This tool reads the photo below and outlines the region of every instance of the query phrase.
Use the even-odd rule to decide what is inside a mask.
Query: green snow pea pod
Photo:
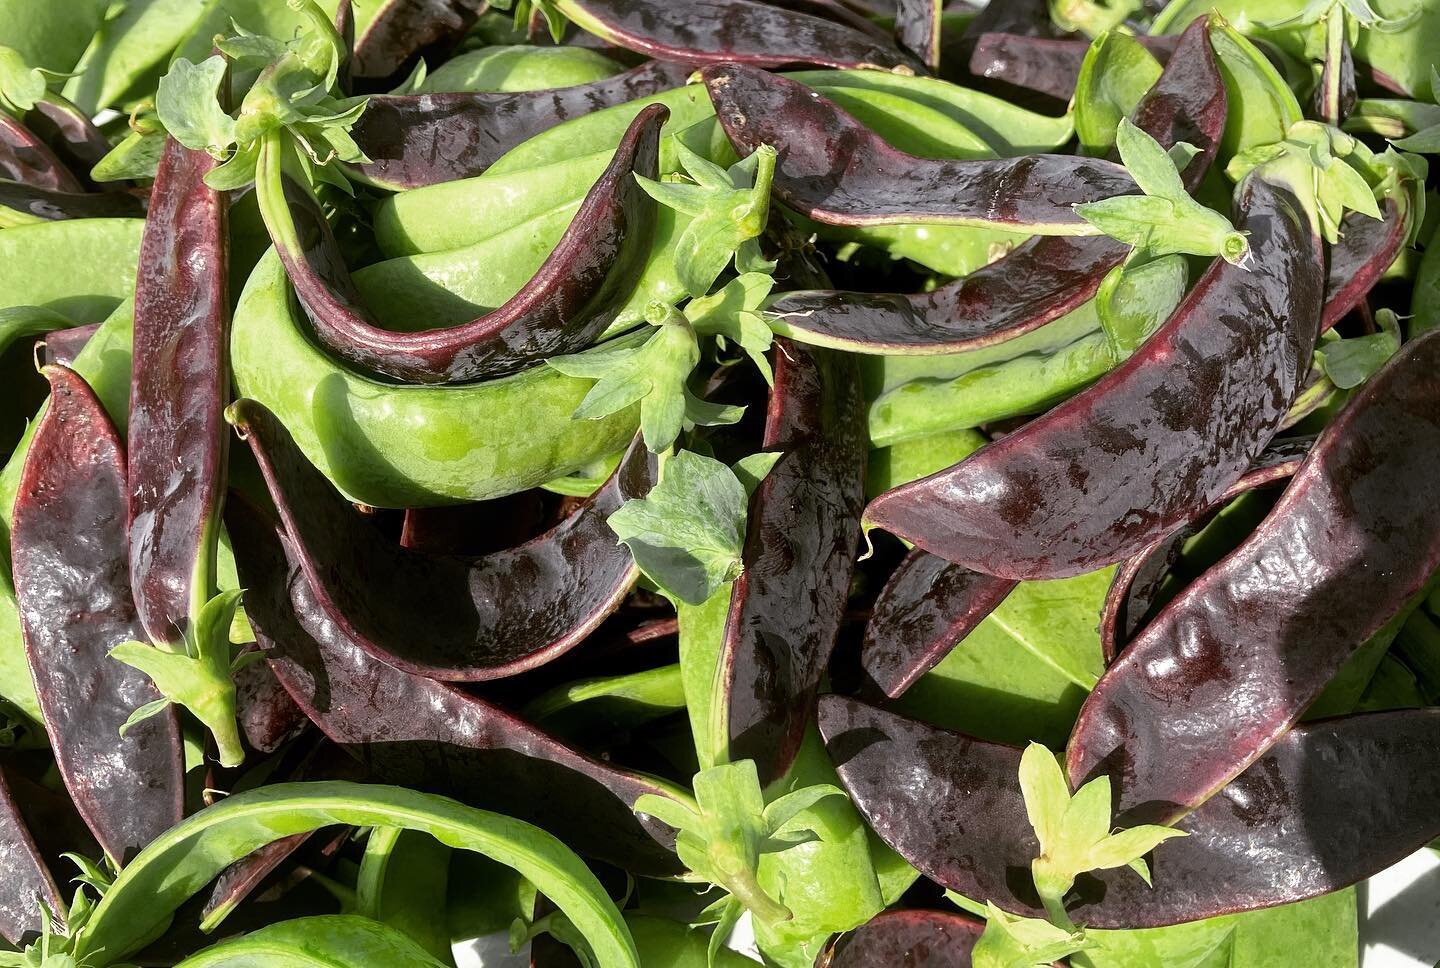
[[[61,4],[51,0],[0,0],[0,44],[15,49],[28,65],[68,73],[77,62],[103,23],[107,11],[112,5],[111,0],[70,0]]]
[[[1283,141],[1292,125],[1304,117],[1297,98],[1273,64],[1253,43],[1228,23],[1217,20],[1211,24],[1210,38],[1226,89],[1228,108],[1228,116],[1216,166],[1223,170],[1224,162],[1238,153],[1253,147]]]
[[[1074,133],[1073,120],[1069,114],[1056,117],[1033,112],[1002,99],[931,77],[908,76],[873,70],[816,70],[789,73],[785,76],[815,88],[828,96],[835,88],[890,93],[910,101],[931,107],[947,115],[979,136],[1000,156],[1014,156],[1054,150],[1066,144]]]
[[[881,133],[892,143],[902,142],[909,153],[928,158],[991,158],[996,154],[989,144],[970,128],[950,115],[926,104],[886,90],[869,90],[836,86],[815,88],[866,126]]]
[[[81,323],[99,322],[107,317],[121,301],[133,293],[143,219],[82,219],[39,223],[0,231],[0,307],[37,306],[50,309]]]
[[[231,357],[237,391],[266,405],[283,421],[309,459],[353,500],[378,507],[409,507],[489,499],[532,487],[569,473],[626,445],[638,427],[638,407],[632,407],[600,420],[575,421],[570,418],[593,381],[568,378],[543,365],[501,380],[454,386],[394,386],[364,378],[339,365],[310,343],[280,262],[272,250],[254,270],[236,311],[232,329]]]
[[[463,805],[446,798],[393,787],[342,782],[276,784],[236,795],[199,812],[162,835],[128,863],[104,895],[74,946],[76,961],[99,968],[116,963],[162,933],[176,910],[231,863],[278,839],[336,824],[396,828],[429,834],[446,847],[483,854],[519,871],[552,901],[581,933],[601,964],[618,968],[638,968],[636,949],[619,911],[584,863],[558,839],[529,823]]]
[[[401,932],[369,918],[350,915],[330,915],[296,919],[269,925],[245,935],[219,943],[185,959],[176,968],[250,968],[263,964],[283,964],[297,968],[333,968],[344,965],[396,968],[440,968],[446,963],[438,960]]]
[[[967,370],[949,379],[919,378],[883,392],[871,405],[868,418],[872,446],[881,447],[918,437],[980,425],[1005,418],[1041,412],[1099,378],[1127,357],[1140,340],[1160,326],[1183,297],[1186,281],[1184,259],[1172,256],[1128,271],[1114,294],[1113,308],[1120,328],[1135,342],[1122,348],[1103,325],[1094,299],[1069,314],[1080,319],[1064,320],[1068,326],[1087,327],[1090,331],[1057,350],[1024,354]]]
[[[1440,50],[1440,8],[1429,2],[1412,3],[1407,0],[1374,0],[1373,7],[1381,17],[1395,19],[1416,15],[1403,29],[1388,32],[1374,29],[1363,30],[1355,49],[1355,56],[1387,75],[1417,99],[1440,97],[1440,92],[1432,91],[1432,65],[1440,58],[1436,52]]]
[[[528,703],[522,713],[525,720],[545,725],[546,730],[557,731],[555,723],[561,720],[594,722],[596,716],[607,723],[633,726],[684,708],[686,704],[680,665],[674,664],[629,674],[580,680],[555,687]]]
[[[1113,29],[1103,34],[1092,43],[1082,64],[1073,101],[1075,126],[1083,150],[1088,154],[1103,156],[1113,148],[1117,128],[1121,120],[1130,117],[1134,109],[1160,76],[1162,69],[1158,61],[1134,37]]]
[[[450,942],[448,926],[434,914],[445,908],[451,849],[423,832],[394,827],[376,827],[367,840],[356,883],[356,913],[389,927],[445,963],[450,962]]]
[[[117,16],[108,19],[94,36],[75,69],[77,73],[65,82],[61,93],[89,115],[116,105],[127,92],[142,90],[148,94],[165,68],[171,52],[191,34],[203,15],[204,5],[193,0],[149,0],[145,2],[125,4]]]
[[[868,498],[872,498],[891,489],[921,478],[958,463],[989,442],[985,435],[976,430],[967,428],[904,440],[890,446],[872,450],[867,461],[866,488]]]
[[[635,943],[642,965],[669,968],[754,968],[756,962],[733,950],[722,947],[718,949],[712,962],[709,956],[710,932],[703,928],[692,927],[669,918],[626,912],[625,919]],[[557,959],[540,957],[545,948],[553,949],[564,943],[556,938],[536,938],[536,963],[549,963]],[[560,928],[557,917],[552,914],[547,919],[552,932]]]
[[[577,47],[537,47],[521,45],[486,46],[457,55],[429,74],[418,90],[424,93],[501,91],[513,92],[565,87],[594,82],[621,73],[625,67],[598,51]]]

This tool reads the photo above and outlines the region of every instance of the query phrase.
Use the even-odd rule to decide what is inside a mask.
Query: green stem
[[[1345,38],[1345,16],[1337,6],[1326,16],[1326,50],[1322,78],[1325,88],[1323,93],[1322,110],[1326,121],[1332,125],[1338,125],[1340,121],[1341,80]]]

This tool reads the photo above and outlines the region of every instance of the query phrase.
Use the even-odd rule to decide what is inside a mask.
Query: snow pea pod
[[[998,32],[991,32],[980,36],[969,62],[969,70],[974,76],[1001,81],[1067,101],[1076,93],[1076,88],[1090,44],[1084,40],[1030,36]],[[1142,37],[1136,38],[1157,60],[1166,61],[1174,49],[1175,39],[1167,37]]]
[[[19,121],[7,114],[0,116],[0,177],[48,191],[77,193],[83,190],[81,185],[45,142]]]
[[[354,168],[363,180],[378,187],[400,190],[476,176],[493,166],[498,159],[533,136],[573,118],[615,105],[622,105],[683,85],[687,72],[675,66],[654,61],[612,78],[571,87],[538,91],[380,95],[371,98],[351,134],[372,162]]]
[[[1074,918],[1092,928],[1134,929],[1174,924],[1296,901],[1338,891],[1396,863],[1440,832],[1432,803],[1440,790],[1440,709],[1415,710],[1347,716],[1295,728],[1246,771],[1177,825],[1190,835],[1161,844],[1150,864],[1153,888],[1126,869],[1093,872],[1079,878],[1066,906]],[[1038,843],[1028,822],[1018,780],[1020,750],[943,730],[850,699],[827,695],[820,702],[819,725],[846,790],[878,834],[926,875],[966,897],[988,899],[1004,910],[1031,917],[1044,916],[1028,879],[1015,877],[1038,853]]]
[[[1085,303],[1055,325],[1084,327],[1088,332],[1063,347],[1049,352],[1023,353],[990,365],[975,367],[947,380],[918,379],[890,389],[875,399],[867,417],[872,446],[888,446],[913,438],[953,430],[971,428],[1011,417],[1042,411],[1092,383],[1124,361],[1135,347],[1159,328],[1179,304],[1186,290],[1187,270],[1182,257],[1170,256],[1128,271],[1112,295],[1113,326],[1130,335],[1127,348],[1121,348],[1103,329],[1094,299]]]
[[[807,62],[835,67],[907,67],[924,70],[920,63],[894,45],[867,31],[804,11],[750,0],[694,0],[681,4],[657,0],[556,0],[556,8],[581,28],[609,42],[652,58],[685,64],[736,63],[769,66]]]
[[[16,50],[26,63],[59,72],[70,72],[103,23],[112,4],[105,0],[79,0],[64,4],[37,3],[32,0],[3,0],[0,4],[0,43]]]
[[[1209,33],[1224,81],[1230,106],[1229,115],[1221,145],[1221,163],[1248,149],[1284,140],[1291,126],[1304,118],[1298,100],[1276,68],[1252,42],[1226,22],[1216,19],[1209,24]]]
[[[380,0],[374,3],[357,4],[359,12],[354,21],[353,72],[357,78],[384,79],[396,74],[419,53],[427,48],[442,47],[462,37],[486,7],[484,0]]]
[[[578,47],[538,47],[511,45],[485,47],[456,55],[428,74],[418,91],[423,93],[499,91],[508,92],[553,89],[597,82],[622,73],[626,68],[598,51]]]
[[[955,563],[1002,577],[1034,579],[1075,575],[1132,555],[1219,497],[1257,458],[1285,418],[1309,363],[1323,303],[1324,259],[1320,236],[1294,196],[1252,174],[1237,189],[1237,218],[1250,235],[1252,259],[1244,270],[1217,259],[1164,325],[1136,353],[1090,388],[951,469],[872,500],[865,519]]]
[[[1357,212],[1348,212],[1342,220],[1339,243],[1330,247],[1326,299],[1321,324],[1322,331],[1331,328],[1360,303],[1395,261],[1412,233],[1414,215],[1408,192],[1386,196],[1381,202],[1382,220],[1377,220]]]
[[[1116,773],[1117,810],[1128,816],[1172,819],[1192,809],[1248,767],[1293,724],[1355,649],[1422,590],[1440,562],[1440,336],[1434,334],[1406,345],[1326,427],[1275,508],[1250,538],[1176,598],[1138,635],[1091,693],[1076,724],[1068,754],[1069,771],[1077,780],[1106,772]]]
[[[124,868],[97,907],[75,947],[76,956],[99,968],[116,963],[163,931],[174,911],[228,864],[277,839],[335,824],[393,827],[422,832],[455,849],[479,852],[519,871],[565,913],[604,964],[624,968],[639,968],[634,946],[618,910],[590,871],[564,844],[538,827],[441,797],[397,788],[341,782],[276,784],[225,799],[172,828]]]
[[[676,873],[672,831],[660,824],[638,818],[631,808],[640,795],[666,793],[660,784],[582,756],[531,725],[474,696],[433,680],[403,672],[370,657],[324,616],[274,526],[243,499],[231,498],[226,522],[233,533],[238,564],[247,586],[247,610],[272,670],[310,718],[378,781],[417,787],[522,817],[565,837],[582,852],[639,873],[663,875]]]
[[[866,968],[877,965],[904,965],[908,968],[962,968],[970,963],[971,952],[984,929],[984,923],[954,911],[912,910],[891,910],[877,916],[836,942],[825,964],[830,968]]]
[[[75,76],[69,78],[62,89],[63,96],[92,116],[103,109],[115,106],[127,92],[158,76],[170,54],[193,30],[202,14],[203,6],[191,0],[147,0],[147,2],[127,4],[105,22],[95,34],[75,68]]]
[[[0,307],[31,305],[49,308],[83,324],[102,320],[133,292],[143,224],[141,219],[106,219],[45,222],[0,231]],[[84,273],[73,272],[75,266],[87,267]]]
[[[95,395],[77,374],[60,366],[43,370],[52,387],[51,400],[31,440],[18,488],[12,527],[12,566],[21,627],[40,705],[62,777],[83,817],[110,858],[122,864],[183,816],[183,778],[179,725],[173,711],[163,711],[120,732],[133,711],[161,698],[146,675],[109,657],[114,645],[145,636],[129,588],[126,516],[127,489],[123,445]]]
[[[401,547],[367,521],[310,465],[272,414],[252,401],[239,400],[226,415],[250,447],[287,533],[293,553],[326,617],[369,654],[396,669],[444,681],[481,681],[514,675],[541,665],[574,648],[618,606],[639,575],[632,558],[605,522],[628,499],[642,498],[658,479],[658,463],[638,440],[604,487],[553,529],[515,548],[480,556],[436,555]],[[391,593],[375,597],[374,582],[382,576]]]
[[[1032,155],[1017,159],[950,161],[919,158],[896,149],[806,86],[756,68],[732,64],[708,67],[702,73],[719,118],[737,152],[747,155],[764,143],[781,151],[774,182],[775,195],[788,207],[819,222],[840,225],[869,225],[921,222],[990,226],[1056,235],[1094,235],[1096,230],[1073,212],[1072,204],[1133,192],[1134,184],[1123,168],[1110,162],[1062,155]]]
[[[239,937],[219,943],[179,962],[176,968],[250,968],[255,965],[281,963],[298,968],[328,968],[341,965],[383,965],[395,968],[443,968],[444,964],[400,931],[366,917],[351,915],[332,915],[302,918],[271,924]]]
[[[78,178],[83,186],[96,187],[89,177],[90,171],[113,147],[103,132],[92,122],[91,117],[71,102],[52,93],[35,103],[34,108],[23,116],[24,123],[45,141],[56,155]]]
[[[144,206],[133,196],[123,192],[77,193],[54,191],[30,186],[19,182],[0,180],[0,226],[24,225],[36,222],[76,219],[102,219],[138,217],[144,215]]]
[[[216,164],[206,152],[191,150],[168,137],[152,191],[152,209],[143,239],[134,306],[134,344],[128,457],[130,574],[136,607],[150,642],[176,644],[209,595],[214,582],[214,532],[218,529],[228,437],[221,413],[230,388],[225,358],[228,335],[228,194],[211,190],[202,179]]]
[[[301,185],[287,179],[281,169],[281,141],[268,135],[261,146],[256,188],[261,210],[282,261],[320,341],[343,360],[374,373],[416,383],[457,383],[508,375],[546,358],[587,347],[605,331],[628,296],[651,240],[657,204],[634,177],[658,178],[658,134],[668,111],[659,105],[644,108],[630,125],[609,166],[589,192],[568,229],[530,282],[498,309],[456,326],[403,333],[379,327],[359,297],[330,227],[313,196]]]
[[[357,913],[396,930],[416,942],[431,955],[448,963],[451,957],[450,937],[446,924],[435,916],[446,904],[448,871],[452,853],[450,848],[419,832],[387,827],[373,829],[368,837],[356,882]]]
[[[596,421],[572,421],[571,416],[593,381],[568,378],[543,365],[503,379],[455,387],[397,386],[378,383],[343,368],[312,344],[292,302],[289,283],[274,251],[262,258],[246,286],[233,320],[231,354],[237,392],[266,405],[287,428],[309,460],[352,500],[378,507],[410,507],[500,497],[562,476],[627,445],[638,427],[638,407]]]
[[[0,770],[0,886],[0,939],[18,947],[35,939],[43,928],[39,914],[41,903],[51,912],[63,912],[66,908],[27,823],[14,797],[4,772]]]

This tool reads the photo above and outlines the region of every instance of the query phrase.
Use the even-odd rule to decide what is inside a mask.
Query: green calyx
[[[1127,119],[1121,121],[1116,132],[1116,144],[1126,167],[1144,194],[1118,196],[1075,206],[1075,212],[1105,234],[1155,255],[1182,253],[1203,256],[1219,256],[1231,264],[1242,265],[1249,253],[1248,241],[1225,216],[1195,201],[1185,188],[1177,166],[1177,158]],[[1183,147],[1177,153],[1180,164],[1188,164],[1191,152]]]
[[[679,280],[693,297],[704,296],[733,259],[738,273],[769,272],[775,267],[763,259],[757,241],[768,223],[771,190],[777,155],[774,148],[766,144],[726,170],[677,142],[676,148],[682,167],[691,180],[658,182],[636,174],[640,186],[657,201],[691,218],[676,244],[675,263]]]
[[[258,652],[237,654],[229,639],[229,631],[243,592],[234,590],[221,593],[204,604],[184,633],[181,652],[165,646],[132,641],[123,642],[110,651],[112,657],[150,676],[163,698],[138,708],[121,728],[121,735],[138,723],[165,710],[172,703],[183,706],[203,724],[215,738],[222,766],[235,767],[243,763],[245,755],[238,728],[233,672],[260,657]]]
[[[727,922],[732,923],[743,909],[765,924],[773,924],[791,919],[791,911],[762,888],[757,875],[761,854],[779,852],[817,839],[813,831],[778,833],[784,825],[802,811],[829,796],[844,796],[843,791],[833,785],[819,784],[794,790],[766,805],[753,761],[746,760],[706,769],[695,776],[693,804],[652,794],[639,797],[634,809],[677,829],[677,853],[696,879],[719,886],[730,895],[713,908],[719,922],[716,934],[722,942]]]

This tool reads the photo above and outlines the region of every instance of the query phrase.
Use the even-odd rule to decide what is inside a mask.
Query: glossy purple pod
[[[742,156],[767,143],[780,152],[773,184],[774,195],[788,207],[824,225],[861,226],[919,222],[987,225],[1057,235],[1093,235],[1096,231],[1073,210],[1073,205],[1137,191],[1126,169],[1110,161],[1077,156],[1041,154],[1012,158],[956,160],[922,158],[898,151],[835,104],[796,81],[737,63],[707,67],[701,73],[727,136]]]
[[[1075,780],[1109,772],[1115,784],[1118,813],[1139,822],[1166,822],[1196,807],[1255,761],[1292,726],[1352,653],[1421,590],[1440,565],[1440,337],[1433,333],[1404,346],[1324,430],[1271,513],[1245,542],[1196,580],[1141,631],[1099,681],[1081,709],[1070,742],[1066,765]]]
[[[1322,317],[1322,330],[1331,328],[1361,302],[1399,255],[1411,231],[1413,215],[1409,203],[1402,204],[1391,196],[1381,202],[1382,220],[1376,220],[1357,212],[1348,212],[1342,220],[1340,241],[1329,249],[1329,271],[1325,305]]]
[[[1354,59],[1348,38],[1340,41],[1339,60],[1334,62],[1327,56],[1323,58],[1320,75],[1316,82],[1310,98],[1310,115],[1332,125],[1340,125],[1353,111],[1358,100]]]
[[[588,193],[566,231],[530,281],[501,306],[470,321],[445,328],[405,332],[383,328],[369,312],[354,285],[333,232],[310,192],[282,175],[283,197],[277,199],[263,169],[276,162],[265,157],[279,145],[271,141],[261,148],[261,209],[282,262],[319,341],[339,358],[359,368],[402,381],[418,383],[455,383],[502,377],[541,362],[546,358],[586,349],[609,327],[635,286],[651,246],[658,204],[643,190],[635,175],[656,179],[660,131],[669,113],[662,104],[644,108],[630,125],[609,166]]]
[[[969,61],[969,72],[976,77],[999,81],[1068,101],[1074,93],[1084,59],[1091,43],[1083,39],[1031,36],[1002,32],[987,32],[977,39]],[[1174,36],[1141,36],[1134,37],[1164,65],[1176,48],[1178,38]]]
[[[836,940],[822,962],[823,968],[874,968],[878,966],[901,966],[905,968],[972,968],[971,954],[985,927],[984,923],[970,916],[953,911],[894,909],[883,912]]]
[[[719,63],[733,63],[769,67],[804,64],[842,68],[923,68],[921,64],[894,45],[863,30],[783,4],[774,5],[754,0],[564,0],[560,9],[583,29],[613,44],[652,58],[695,66]]]
[[[52,221],[93,218],[121,218],[144,217],[146,207],[137,197],[124,192],[77,192],[56,191],[35,187],[19,182],[0,179],[0,207],[37,220]]]
[[[0,770],[0,938],[17,948],[37,939],[43,927],[40,915],[42,902],[51,912],[59,912],[62,921],[66,906],[21,810],[9,786],[4,772]]]
[[[125,456],[118,435],[92,391],[73,370],[49,365],[42,371],[51,384],[51,400],[39,422],[21,474],[12,526],[12,567],[20,623],[41,709],[60,772],[74,802],[106,853],[121,863],[182,818],[184,789],[179,725],[172,709],[138,723],[122,738],[118,732],[134,710],[161,697],[147,675],[109,657],[110,650],[124,641],[146,638],[131,596],[127,557]]]
[[[482,556],[433,555],[403,547],[368,523],[307,459],[275,416],[255,401],[241,400],[232,406],[229,418],[250,446],[317,606],[348,638],[373,657],[403,671],[445,681],[479,681],[509,676],[542,665],[580,644],[621,602],[639,575],[631,555],[610,530],[606,519],[629,499],[642,498],[658,479],[658,462],[638,437],[606,484],[555,528],[515,548]]]
[[[1127,867],[1081,875],[1066,903],[1074,922],[1102,929],[1133,929],[1162,926],[1298,901],[1346,888],[1398,862],[1440,834],[1440,816],[1433,808],[1440,791],[1440,708],[1364,714],[1317,722],[1291,731],[1258,762],[1177,825],[1190,835],[1165,842],[1150,855],[1153,889]],[[1011,913],[1044,918],[1031,878],[1030,863],[1040,850],[1027,818],[1018,779],[1021,751],[926,725],[851,699],[825,695],[819,706],[819,727],[846,791],[879,837],[926,876],[966,897],[987,899]]]
[[[478,92],[372,96],[351,134],[372,162],[355,167],[365,181],[378,187],[396,191],[477,176],[515,146],[567,120],[685,85],[691,69],[662,62],[649,62],[613,77],[570,87],[521,92]]]
[[[1099,632],[1103,657],[1108,666],[1134,636],[1145,616],[1149,614],[1185,543],[1209,522],[1212,513],[1240,494],[1287,480],[1297,471],[1314,442],[1313,436],[1273,440],[1251,470],[1241,477],[1214,506],[1117,566],[1101,610]]]
[[[217,163],[207,153],[186,148],[168,137],[158,166],[140,251],[134,300],[134,328],[128,441],[129,535],[130,580],[137,610],[151,642],[179,644],[196,608],[196,595],[206,596],[214,580],[210,546],[219,522],[229,435],[222,412],[230,394],[228,367],[228,193],[211,190],[202,179]]]
[[[1072,576],[1132,556],[1215,501],[1252,465],[1281,425],[1308,369],[1318,331],[1324,286],[1324,257],[1320,241],[1293,195],[1252,175],[1237,190],[1237,224],[1249,234],[1250,256],[1243,269],[1217,258],[1167,321],[1137,352],[1091,387],[953,467],[879,495],[866,510],[867,527],[882,527],[934,554],[977,571],[1018,580]]]
[[[810,343],[868,353],[901,354],[954,353],[1003,342],[1055,320],[1091,299],[1106,275],[1126,257],[1130,247],[1105,237],[1072,238],[1044,236],[1025,241],[1004,257],[946,285],[920,294],[865,293],[818,290],[784,293],[769,308],[782,317],[774,324],[777,331]],[[1226,121],[1227,95],[1202,19],[1183,34],[1175,57],[1133,113],[1132,121],[1167,148],[1183,141],[1200,150],[1184,171],[1184,183],[1193,191],[1212,164]]]
[[[374,780],[438,793],[527,820],[555,833],[575,849],[640,874],[671,875],[681,868],[672,852],[674,831],[650,819],[638,819],[631,808],[640,795],[665,792],[654,783],[581,755],[507,712],[451,686],[400,671],[372,658],[324,616],[298,566],[287,564],[284,536],[251,505],[232,495],[225,516],[247,592],[247,612],[277,676],[320,729],[362,763]]]
[[[867,17],[861,8],[844,0],[762,0],[769,6],[807,14],[851,27],[869,35],[885,44],[892,43],[892,34]],[[897,3],[892,3],[885,15],[895,15]]]
[[[451,44],[461,38],[487,6],[485,0],[383,0],[369,18],[365,30],[355,37],[352,69],[354,76],[364,79],[384,79],[396,74],[424,50]]]
[[[48,364],[58,364],[69,366],[99,328],[100,324],[96,323],[56,330],[47,334],[38,343],[43,349],[43,363]]]
[[[0,177],[36,188],[57,192],[82,193],[84,188],[44,141],[8,113],[0,116]]]
[[[222,922],[276,870],[311,838],[313,832],[306,832],[285,837],[264,846],[226,868],[216,879],[212,886],[202,911],[204,926],[212,928]]]
[[[895,14],[896,23],[895,30],[897,44],[921,62],[933,73],[939,68],[941,52],[941,16],[942,0],[897,0]]]
[[[237,718],[241,733],[250,749],[260,753],[272,753],[302,732],[310,721],[296,704],[268,666],[262,662],[244,666],[235,674]]]
[[[963,568],[921,550],[914,550],[905,558],[880,591],[865,630],[860,659],[867,676],[888,698],[897,698],[952,651],[971,631],[1005,599],[1017,583],[1013,580],[997,578]]]
[[[24,115],[24,124],[47,143],[55,154],[84,187],[96,187],[89,177],[89,171],[113,149],[110,141],[85,112],[72,103],[52,92],[36,103],[33,109]]]
[[[743,553],[744,570],[734,584],[721,657],[732,759],[754,759],[763,784],[783,776],[794,757],[812,716],[815,691],[828,664],[848,598],[859,537],[867,445],[864,427],[864,399],[854,358],[780,339],[776,343],[774,375],[762,448],[783,454],[752,496]]]

